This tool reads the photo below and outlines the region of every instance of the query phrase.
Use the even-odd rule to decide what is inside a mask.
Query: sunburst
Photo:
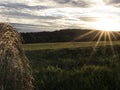
[[[102,31],[100,32],[99,37],[93,49],[92,55],[95,51],[98,46],[101,40],[102,40],[102,36],[104,40],[103,41],[104,41],[104,46],[109,45],[111,46],[112,53],[115,54],[114,47],[113,47],[112,39],[117,40],[117,38],[115,34],[113,31]],[[107,41],[109,41],[109,43]],[[118,32],[115,32],[118,33]],[[108,40],[107,39],[108,39]],[[108,44],[107,43],[108,43]]]
[[[112,19],[108,18],[99,18],[93,23],[93,27],[98,30],[112,31],[119,31],[120,27],[120,26],[118,22]]]
[[[105,48],[107,45],[110,45],[111,49],[113,54],[115,54],[113,43],[113,40],[117,40],[118,37],[116,36],[120,36],[120,33],[113,30],[114,31],[111,31],[107,29],[108,30],[100,30],[96,33],[97,34],[93,36],[91,40],[91,41],[95,41],[97,38],[97,40],[94,46],[93,45],[93,50],[91,54],[92,55],[95,53],[96,49],[99,45],[99,43],[100,45],[102,40],[104,43]],[[92,30],[88,32],[75,38],[74,40],[78,40],[83,38],[86,37],[91,34],[91,35],[96,32],[96,30]]]

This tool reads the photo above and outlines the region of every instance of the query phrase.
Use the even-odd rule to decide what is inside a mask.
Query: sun
[[[120,31],[120,27],[119,23],[114,21],[113,19],[107,18],[100,18],[94,22],[94,28],[98,30],[111,31]]]
[[[91,42],[93,42],[95,39],[96,42],[94,46],[93,45],[93,50],[90,56],[91,56],[95,53],[98,46],[100,45],[101,41],[104,43],[104,47],[106,47],[108,45],[112,46],[111,47],[112,53],[115,54],[114,46],[113,45],[113,41],[117,41],[118,40],[118,36],[120,36],[120,32],[119,34],[120,29],[120,25],[119,24],[115,19],[111,18],[97,18],[96,21],[91,24],[91,26],[93,26],[95,30],[92,30],[88,31],[88,32],[76,37],[74,40],[79,40],[80,39],[88,36],[91,35],[96,32],[97,29],[99,31],[94,35],[90,41]]]

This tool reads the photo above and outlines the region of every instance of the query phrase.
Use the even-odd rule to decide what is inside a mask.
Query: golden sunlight
[[[93,25],[95,29],[99,30],[108,31],[119,31],[120,27],[120,26],[118,22],[116,22],[110,18],[100,18],[93,24],[95,25]]]

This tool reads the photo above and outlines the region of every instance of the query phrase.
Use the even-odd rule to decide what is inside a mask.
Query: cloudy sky
[[[9,22],[17,28],[19,32],[44,31],[50,31],[62,29],[67,28],[77,28],[75,29],[81,28],[100,29],[113,29],[120,30],[120,24],[119,26],[120,20],[120,0],[0,0],[0,21],[3,22]]]

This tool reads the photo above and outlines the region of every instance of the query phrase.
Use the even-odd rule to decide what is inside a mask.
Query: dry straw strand
[[[1,23],[0,26],[0,90],[33,90],[33,85],[32,83],[33,79],[31,70],[28,59],[26,57],[22,46],[21,39],[21,38],[19,34],[10,24],[6,23]]]

